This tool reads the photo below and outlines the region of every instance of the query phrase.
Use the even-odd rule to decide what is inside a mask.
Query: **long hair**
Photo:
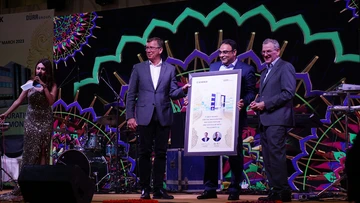
[[[43,58],[38,61],[35,66],[35,70],[34,73],[36,73],[36,69],[38,65],[38,64],[42,63],[44,65],[45,69],[45,75],[41,76],[41,80],[51,89],[54,83],[53,73],[52,64],[50,60],[46,58]]]

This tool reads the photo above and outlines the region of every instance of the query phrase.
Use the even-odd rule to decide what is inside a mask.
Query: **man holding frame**
[[[228,200],[239,200],[240,189],[240,183],[242,182],[243,164],[242,143],[243,145],[242,136],[242,130],[246,125],[246,119],[247,115],[244,107],[248,106],[255,97],[255,86],[256,82],[255,73],[255,69],[251,66],[242,62],[237,59],[237,45],[235,41],[230,39],[224,39],[219,49],[219,57],[221,61],[210,64],[210,71],[223,71],[241,69],[241,99],[237,102],[237,106],[240,111],[239,119],[238,136],[236,147],[237,154],[233,156],[229,156],[229,161],[232,174],[232,179],[229,188],[229,195]],[[218,167],[213,167],[218,165],[219,161],[219,156],[204,156],[204,177],[203,181],[205,186],[205,189],[202,194],[197,197],[197,199],[204,199],[217,198],[216,190],[218,185]]]

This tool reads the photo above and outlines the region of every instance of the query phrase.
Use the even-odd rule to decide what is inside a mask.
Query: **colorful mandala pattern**
[[[57,66],[60,62],[64,62],[66,66],[66,61],[71,57],[75,62],[75,55],[80,52],[83,56],[82,50],[84,45],[89,46],[88,41],[90,37],[96,38],[93,34],[93,29],[97,27],[95,21],[98,17],[94,11],[89,13],[80,13],[64,16],[58,16],[54,17],[54,42],[53,48],[54,58],[54,62]]]
[[[354,18],[359,18],[359,0],[346,0],[346,8],[352,12],[353,19]]]
[[[287,157],[292,163],[295,171],[289,178],[289,184],[293,190],[322,190],[336,181],[340,179],[344,166],[343,162],[345,157],[344,136],[344,130],[338,130],[337,127],[344,125],[341,119],[328,116],[330,112],[326,112],[326,119],[321,120],[322,124],[319,128],[311,128],[309,133],[302,137],[297,135],[296,129],[290,129],[289,133],[295,139],[294,146],[298,145],[297,154]],[[343,46],[338,34],[334,32],[311,33],[310,29],[302,15],[293,16],[283,19],[277,21],[267,8],[263,5],[253,9],[242,15],[228,5],[224,3],[206,16],[188,8],[172,23],[154,19],[145,31],[142,37],[136,36],[126,36],[122,37],[115,54],[101,57],[96,59],[94,65],[92,78],[87,78],[80,82],[74,83],[74,93],[82,86],[93,83],[98,85],[98,73],[101,62],[114,61],[121,63],[121,54],[125,44],[132,42],[145,44],[147,38],[156,26],[158,27],[169,30],[175,33],[177,28],[185,18],[190,16],[199,19],[206,27],[210,24],[212,19],[221,13],[225,12],[234,18],[239,26],[249,18],[260,14],[266,17],[270,25],[273,32],[281,27],[297,23],[299,26],[304,36],[304,45],[319,40],[328,40],[333,42],[335,54],[334,59],[334,63],[339,63],[345,61],[356,63],[360,63],[358,54],[344,54]],[[242,138],[250,140],[244,143],[244,153],[245,157],[244,162],[244,173],[248,187],[262,190],[266,189],[266,179],[264,172],[265,168],[262,166],[261,147],[258,141],[258,135],[254,130],[251,134]],[[217,51],[208,55],[195,48],[194,50],[184,61],[171,57],[167,58],[166,61],[183,69],[179,73],[181,76],[194,70],[188,70],[188,65],[198,58],[209,65],[218,55]],[[297,94],[296,96],[314,111],[310,112],[322,115],[321,113],[317,113],[305,99],[309,97],[318,97],[325,91],[313,90],[310,78],[307,72],[296,73],[297,80],[301,81],[304,86],[305,92],[304,98]],[[256,66],[259,73],[265,66],[253,50],[242,53],[238,57],[239,60],[251,59]],[[184,111],[183,100],[173,101],[173,106],[174,112]],[[353,11],[353,17],[358,17],[357,8],[353,9],[352,5],[354,1],[349,0],[347,4],[348,9]],[[204,68],[196,71],[205,71],[208,69]],[[358,131],[353,130],[354,134]],[[288,146],[293,143],[287,143]]]

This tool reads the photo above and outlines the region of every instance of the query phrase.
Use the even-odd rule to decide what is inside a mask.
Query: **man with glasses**
[[[239,121],[237,151],[237,155],[233,156],[229,156],[229,162],[232,173],[232,179],[228,190],[229,192],[228,200],[239,200],[240,191],[241,189],[240,184],[243,179],[242,175],[243,171],[243,156],[242,152],[243,147],[242,134],[243,127],[247,126],[246,121],[247,116],[245,107],[249,105],[251,101],[253,101],[255,97],[255,86],[256,82],[255,73],[255,69],[251,66],[242,62],[237,59],[237,45],[235,41],[230,39],[224,39],[219,49],[219,57],[221,61],[210,64],[210,71],[223,71],[237,69],[242,69],[241,88],[241,99],[237,102],[237,106],[240,110]],[[201,195],[196,198],[198,199],[204,199],[217,198],[216,190],[218,187],[218,178],[219,156],[204,156],[204,180],[205,189]]]
[[[261,74],[260,81],[259,97],[255,101],[250,104],[250,108],[257,112],[260,120],[259,124],[260,138],[262,149],[262,154],[267,178],[270,191],[268,197],[260,197],[259,200],[264,201],[271,201],[280,200],[284,202],[291,202],[291,191],[288,184],[287,175],[286,150],[286,144],[287,128],[295,126],[293,106],[293,99],[295,95],[296,84],[295,69],[292,64],[281,59],[280,57],[280,47],[278,42],[273,39],[266,39],[262,45],[262,54],[267,67]]]
[[[148,60],[134,65],[130,79],[126,105],[126,116],[128,128],[132,130],[138,130],[139,134],[139,149],[138,153],[139,157],[139,170],[140,184],[142,191],[140,199],[150,199],[150,183],[151,171],[153,170],[152,176],[153,184],[153,199],[173,199],[174,197],[166,192],[163,185],[166,163],[166,155],[171,124],[173,114],[170,99],[178,99],[184,97],[187,90],[191,85],[187,84],[182,87],[178,88],[176,78],[175,67],[161,59],[161,55],[164,43],[162,39],[155,37],[147,40],[145,49]],[[155,155],[153,167],[152,168],[151,156],[153,149],[153,145]]]

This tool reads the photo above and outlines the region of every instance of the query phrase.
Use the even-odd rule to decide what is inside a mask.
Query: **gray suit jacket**
[[[150,123],[153,113],[156,113],[160,123],[163,126],[170,126],[172,123],[173,112],[170,99],[178,99],[186,96],[181,87],[178,87],[176,78],[175,67],[164,61],[162,63],[161,69],[157,86],[155,89],[151,77],[149,60],[134,65],[129,83],[129,87],[126,100],[126,119],[135,118],[138,125],[147,125]]]
[[[262,125],[267,126],[272,126],[276,125],[285,126],[294,126],[295,124],[293,105],[293,97],[295,96],[296,86],[296,82],[295,69],[291,63],[285,61],[280,58],[275,64],[267,77],[265,82],[263,82],[266,74],[266,69],[261,73],[260,82],[259,96],[257,102],[261,101],[265,101],[265,109],[259,112],[260,114],[260,121]]]

